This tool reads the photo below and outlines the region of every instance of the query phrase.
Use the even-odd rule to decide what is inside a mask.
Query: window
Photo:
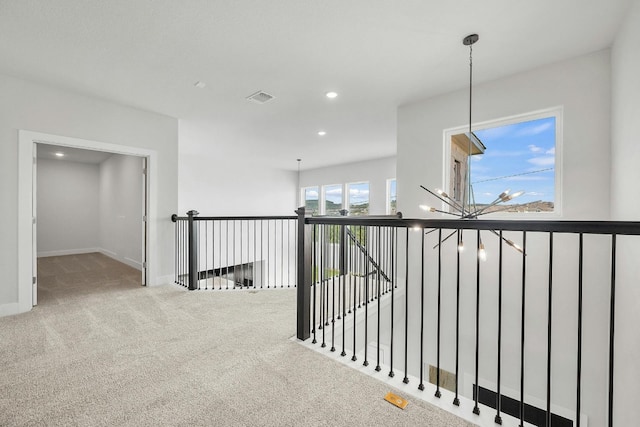
[[[324,195],[324,203],[325,207],[324,214],[336,216],[341,215],[340,212],[343,208],[343,187],[340,183],[336,185],[328,185],[323,187]]]
[[[369,215],[369,182],[361,182],[359,183],[351,183],[347,185],[348,191],[349,209],[349,215]]]
[[[319,196],[319,191],[318,187],[308,187],[302,189],[303,193],[304,205],[307,212],[313,215],[319,214],[319,202],[318,204]]]
[[[559,187],[557,183],[559,174],[557,168],[560,142],[561,108],[534,113],[507,119],[494,121],[480,125],[473,132],[481,142],[470,145],[463,128],[444,132],[450,148],[450,167],[446,173],[447,187],[450,196],[458,203],[469,202],[468,188],[470,182],[471,196],[471,203],[475,203],[478,208],[489,205],[496,200],[501,193],[509,189],[511,194],[521,190],[525,191],[523,195],[505,203],[500,203],[486,211],[499,211],[511,213],[548,212],[557,212],[559,204]],[[469,147],[471,147],[471,154],[469,162]],[[470,163],[470,171],[466,170]]]
[[[388,215],[395,215],[397,212],[397,200],[396,183],[396,179],[387,179],[387,206],[386,210]]]

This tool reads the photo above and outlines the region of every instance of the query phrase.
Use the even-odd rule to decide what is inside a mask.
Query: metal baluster
[[[576,404],[576,427],[580,427],[581,421],[580,411],[581,409],[581,390],[582,350],[582,320],[583,298],[583,233],[579,233],[579,245],[578,286],[578,319],[577,368]]]
[[[520,359],[520,412],[519,410],[520,418],[520,427],[524,427],[524,410],[525,406],[524,399],[524,386],[525,352],[525,323],[526,319],[525,315],[526,299],[526,231],[523,231],[522,265],[522,285],[521,308],[521,336]]]
[[[291,283],[290,274],[291,258],[290,251],[290,226],[291,228],[290,220],[286,220],[287,228],[287,279],[288,289],[290,286],[290,281]]]
[[[612,233],[611,275],[611,283],[610,306],[610,332],[609,336],[610,340],[609,347],[609,382],[608,389],[609,393],[608,400],[608,426],[613,427],[613,406],[614,402],[613,398],[614,390],[614,347],[615,317],[616,264],[616,245],[617,235]]]
[[[357,309],[361,306],[356,307],[354,298],[353,315],[353,355],[351,359],[353,361],[357,361],[356,352],[356,339],[357,313]],[[353,283],[354,287],[353,293],[355,299],[356,291],[356,286],[357,284],[359,289],[358,281],[354,279]],[[359,270],[359,257],[354,253],[355,260],[358,265]],[[361,228],[358,226],[358,230]]]
[[[369,295],[369,263],[368,256],[370,252],[370,241],[369,237],[370,235],[368,227],[365,228],[367,237],[365,247],[365,253],[362,255],[368,258],[365,261],[365,321],[364,344],[364,359],[363,366],[369,366],[368,357],[368,317]]]
[[[396,278],[395,276],[394,261],[395,261],[394,254],[394,247],[392,243],[391,248],[391,281],[392,279],[391,288],[391,305],[390,328],[390,366],[389,377],[394,377],[395,375],[393,369],[394,331],[394,286]],[[396,233],[397,228],[391,228],[391,242],[395,241],[397,244]]]
[[[312,258],[311,266],[312,270],[312,282],[313,304],[313,330],[312,328],[313,337],[312,344],[317,344],[316,333],[316,317],[317,313],[316,300],[316,291],[317,293],[316,285],[318,277],[316,272],[318,264],[317,259],[317,247],[316,243],[317,235],[317,225],[312,225]]]
[[[454,405],[459,406],[458,390],[459,386],[459,341],[460,297],[460,250],[456,249],[456,254],[456,322],[455,355],[455,396],[453,402]],[[461,241],[461,231],[457,229],[457,241],[459,245]]]
[[[208,225],[209,221],[205,221],[205,234],[205,242],[204,246],[205,246],[204,250],[205,254],[205,289],[206,291],[208,288],[208,236]],[[198,285],[198,286],[200,290],[200,285]]]
[[[351,239],[349,238],[348,243],[350,261],[348,273],[349,273],[350,280],[354,283],[354,258],[353,260],[354,254],[354,245]],[[351,288],[352,287],[348,287],[348,298],[349,302],[348,313],[350,314],[352,311],[352,306],[355,306],[355,297],[352,297]]]
[[[270,249],[270,225],[271,221],[267,219],[267,253],[266,268],[266,272],[267,288],[270,288],[270,268],[271,264]]]
[[[501,354],[502,332],[502,288],[503,266],[503,231],[499,230],[499,260],[498,283],[498,337],[497,360],[497,383],[496,406],[497,412],[494,421],[495,423],[500,425],[502,424],[501,411]]]
[[[264,220],[260,219],[260,256],[261,261],[263,264],[261,267],[261,284],[260,288],[262,289],[265,281],[265,277],[266,261],[264,261]]]
[[[409,309],[408,311],[409,303],[409,267],[408,263],[409,253],[409,227],[405,228],[406,232],[405,253],[405,318],[405,347],[404,374],[403,383],[407,384],[409,383],[408,372],[408,319]]]
[[[439,229],[438,232],[438,277],[437,281],[438,285],[437,300],[437,357],[436,385],[435,397],[439,398],[441,397],[440,386],[440,347],[441,325],[441,269],[442,265],[441,260],[442,236],[442,229]]]
[[[552,300],[553,256],[553,232],[549,232],[549,267],[548,290],[548,320],[547,365],[547,388],[546,395],[547,393],[546,406],[546,427],[551,427],[551,365],[552,343]]]
[[[326,260],[325,245],[324,239],[326,238],[326,225],[322,225],[322,232],[321,257],[320,275],[321,281],[321,318],[322,338],[322,342],[321,347],[326,347],[326,325],[328,325],[328,321],[325,326],[326,315],[325,308],[327,304],[326,301],[324,288],[326,287],[325,278],[325,264]]]
[[[475,375],[474,398],[474,404],[473,413],[479,416],[480,410],[478,405],[479,395],[479,318],[480,302],[479,304],[480,296],[480,241],[481,243],[480,229],[477,232],[477,246],[476,257],[477,261],[476,270],[476,317],[475,321],[476,325],[475,348]]]
[[[377,280],[377,298],[378,302],[377,307],[378,308],[377,315],[377,364],[375,370],[379,372],[381,370],[380,361],[380,340],[381,318],[381,282],[380,284],[381,276],[381,272],[380,268],[381,264],[381,228],[379,225],[377,228],[377,247],[378,257]]]
[[[346,271],[342,272],[341,279],[343,299],[343,303],[342,335],[342,350],[341,355],[342,357],[346,356],[345,345],[345,336],[346,314],[346,297],[347,277],[348,277],[347,273],[349,270],[349,263],[350,261],[349,252],[347,252],[347,256],[344,258],[345,266],[345,270]],[[349,249],[349,245],[345,243],[347,246],[346,248],[342,248],[343,251]],[[347,241],[343,239],[344,243]]]
[[[225,247],[225,265],[226,263],[225,272],[226,270],[225,279],[227,289],[229,289],[229,220],[226,220],[225,223],[226,230],[225,237],[226,242]],[[222,286],[220,286],[220,289],[222,289]]]
[[[256,289],[256,279],[257,257],[257,222],[255,219],[253,222],[253,233],[254,241],[253,250],[254,248],[253,255],[253,261],[252,276],[253,288]]]
[[[332,285],[332,318],[331,322],[332,330],[332,336],[331,341],[332,345],[330,351],[334,352],[336,351],[335,346],[335,286],[335,271],[336,253],[335,248],[336,250],[335,244],[331,243],[332,261],[331,277]]]
[[[421,310],[420,337],[420,382],[418,388],[419,390],[423,391],[425,387],[423,382],[424,376],[424,307],[424,281],[425,270],[424,266],[425,262],[425,238],[424,229],[421,229],[420,233],[421,235],[421,298],[420,302]]]

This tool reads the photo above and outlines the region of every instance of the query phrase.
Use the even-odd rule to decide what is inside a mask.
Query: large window
[[[349,209],[349,215],[369,215],[369,182],[360,182],[358,183],[351,183],[347,185],[348,191]]]
[[[343,208],[343,187],[341,183],[336,185],[328,185],[323,187],[324,195],[324,203],[325,207],[324,214],[327,215],[331,215],[335,216],[340,215],[340,212]]]
[[[397,200],[396,183],[396,179],[387,179],[387,204],[386,211],[388,215],[395,215],[397,212]]]
[[[450,165],[447,176],[449,193],[452,198],[459,202],[469,200],[469,182],[471,193],[471,203],[475,203],[478,208],[491,204],[507,189],[511,194],[523,190],[524,195],[504,203],[500,203],[489,210],[514,213],[537,212],[556,212],[559,202],[559,190],[557,185],[559,148],[560,144],[561,108],[482,124],[474,132],[482,144],[471,149],[470,163],[468,159],[469,149],[463,144],[455,144],[456,138],[464,137],[464,130],[448,131],[447,136],[450,141]],[[470,170],[466,171],[469,163]]]
[[[304,205],[307,213],[311,213],[313,215],[319,215],[319,187],[307,187],[302,189],[304,201]]]

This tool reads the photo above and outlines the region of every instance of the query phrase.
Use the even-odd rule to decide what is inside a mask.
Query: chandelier
[[[454,198],[441,189],[431,190],[420,184],[421,188],[448,206],[449,210],[445,210],[426,205],[420,205],[421,209],[428,212],[435,212],[455,216],[465,220],[472,220],[487,214],[506,210],[512,207],[502,205],[524,194],[523,190],[512,193],[510,189],[506,189],[489,204],[480,205],[476,204],[471,178],[471,155],[484,153],[485,146],[472,130],[473,49],[473,45],[479,40],[478,34],[470,34],[463,39],[463,45],[469,46],[469,88],[468,131],[463,134],[464,136],[462,144],[466,143],[466,166],[462,196],[458,198]],[[437,247],[458,232],[458,251],[464,251],[464,244],[462,238],[462,232],[454,231],[440,241],[435,247]],[[522,253],[523,249],[512,241],[502,236],[494,230],[489,231],[498,236],[507,244]],[[482,260],[486,260],[486,254],[481,237],[479,243],[478,257]]]

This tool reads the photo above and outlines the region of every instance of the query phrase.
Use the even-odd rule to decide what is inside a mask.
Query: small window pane
[[[339,185],[332,185],[324,186],[325,213],[327,215],[331,215],[335,216],[340,215],[340,210],[342,210],[342,201],[343,197],[342,190],[342,185],[338,184]]]
[[[307,212],[313,215],[317,215],[319,212],[319,206],[318,202],[319,196],[319,192],[318,187],[308,187],[304,189],[304,205]]]
[[[521,190],[526,191],[523,195],[507,203],[501,203],[493,209],[499,210],[509,205],[505,212],[553,212],[555,201],[555,159],[556,137],[556,118],[554,116],[474,131],[486,147],[485,154],[471,156],[471,182],[477,206],[486,206],[496,199],[500,193],[510,188],[511,193]]]
[[[392,179],[388,181],[388,214],[395,215],[397,212],[397,202],[396,183],[396,179]]]
[[[349,184],[349,215],[369,215],[369,185],[368,181],[363,183],[357,183]]]

